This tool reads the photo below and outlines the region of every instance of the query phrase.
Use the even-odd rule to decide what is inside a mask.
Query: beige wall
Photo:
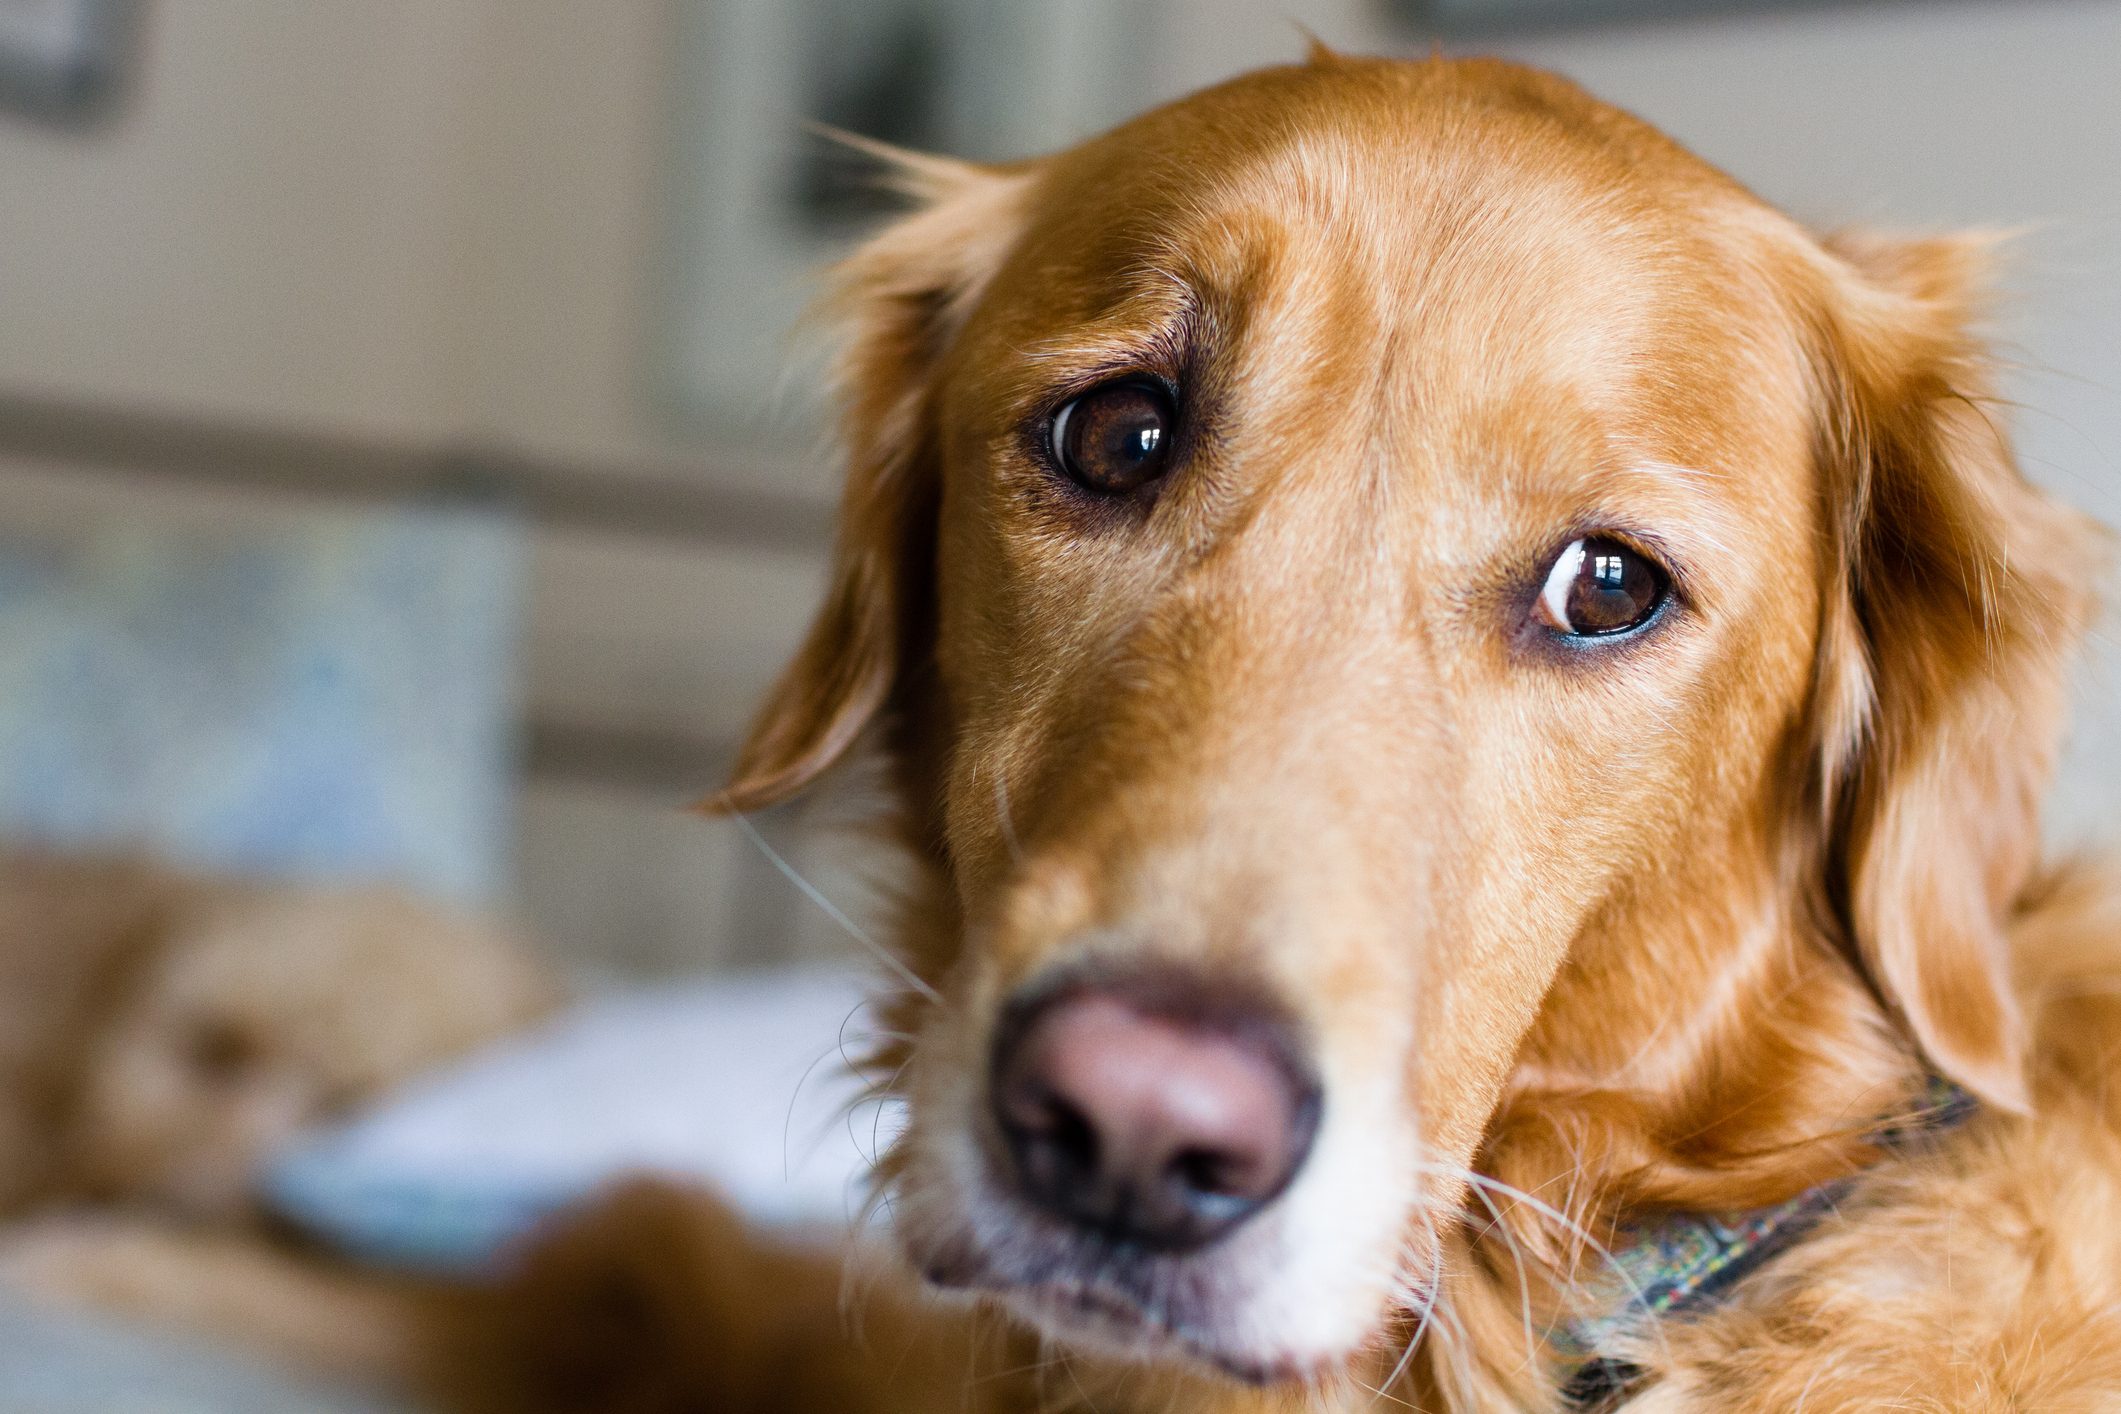
[[[442,57],[456,47],[449,29],[455,7],[416,0],[287,5],[267,0],[180,0],[152,6],[138,83],[116,121],[82,134],[10,120],[0,126],[0,377],[9,390],[316,423],[366,432],[431,432],[447,414],[433,376],[438,337],[451,318],[436,224],[448,187],[448,154],[430,141],[457,121]]]
[[[454,370],[458,417],[474,432],[548,452],[624,463],[686,448],[655,393],[666,213],[672,141],[665,131],[673,84],[681,81],[673,51],[676,10],[690,0],[447,0],[477,14],[477,42],[461,61],[469,99],[451,202],[453,272],[459,281],[461,309],[443,354]],[[776,467],[740,462],[718,470],[726,478],[772,484]]]
[[[617,462],[689,450],[652,394],[664,251],[679,32],[675,0],[155,0],[133,93],[114,122],[83,134],[0,121],[0,389],[415,439],[478,436]],[[1832,8],[1786,17],[1587,32],[1512,46],[1646,113],[1768,193],[1822,219],[2039,222],[2027,343],[2046,362],[2107,383],[2121,296],[2121,125],[2108,68],[2121,53],[2121,6],[2096,0],[2003,0],[1988,4]],[[1168,36],[1144,101],[1299,52],[1299,23],[1354,49],[1418,48],[1368,0],[1161,0]],[[787,465],[742,457],[716,474],[763,485],[789,485]]]
[[[467,440],[518,447],[595,475],[606,465],[782,485],[772,460],[699,457],[665,430],[650,399],[665,150],[674,0],[151,0],[135,85],[108,124],[74,133],[0,117],[0,393],[412,444]],[[801,624],[819,577],[813,554],[715,549],[694,540],[545,525],[533,537],[525,709],[539,731],[693,746],[705,756],[732,739]],[[577,960],[640,970],[762,954],[787,922],[778,891],[763,916],[740,885],[758,861],[736,832],[685,813],[686,796],[706,787],[697,767],[665,774],[560,771],[525,782],[518,853],[519,905],[540,932]],[[134,472],[0,458],[0,524],[23,527],[50,515],[166,518],[301,515],[312,502],[298,491],[230,493]]]
[[[652,461],[689,450],[651,406],[644,362],[652,353],[673,0],[157,0],[151,5],[134,85],[113,120],[82,133],[0,121],[0,392],[176,411],[397,440],[477,438],[604,462]],[[777,484],[784,468],[751,460],[726,470],[729,478]]]

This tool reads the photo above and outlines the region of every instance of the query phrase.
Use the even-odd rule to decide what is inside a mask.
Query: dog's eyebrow
[[[1129,272],[1105,311],[1091,320],[1026,346],[1022,355],[1031,362],[1061,366],[1078,372],[1145,366],[1174,376],[1190,363],[1204,323],[1204,306],[1193,284],[1175,272],[1144,266]]]
[[[1641,474],[1666,478],[1697,486],[1722,479],[1724,473],[1653,457],[1638,457],[1629,462],[1630,469]]]
[[[1716,487],[1729,477],[1725,471],[1692,465],[1630,451],[1617,460],[1612,475],[1621,486],[1653,487],[1669,494],[1684,508],[1684,514],[1665,520],[1660,517],[1659,537],[1673,542],[1676,547],[1693,552],[1690,558],[1699,558],[1703,552],[1718,557],[1731,556],[1739,524]]]

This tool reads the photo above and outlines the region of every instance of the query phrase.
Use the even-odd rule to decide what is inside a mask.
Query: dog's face
[[[1760,937],[1675,938],[1669,919],[1714,892],[1728,916],[1778,940],[1815,891],[1862,913],[1953,888],[1989,917],[2023,864],[1979,842],[1973,883],[1910,883],[1880,860],[1903,815],[1950,808],[1857,780],[1866,731],[1918,756],[1937,701],[1886,682],[1866,631],[1897,612],[1934,673],[1968,670],[1992,608],[1946,556],[1989,553],[1977,520],[2024,492],[1995,443],[1954,461],[1887,408],[1906,340],[1948,322],[1881,257],[1873,280],[1656,135],[1554,80],[1501,66],[1319,61],[1214,89],[1039,165],[999,173],[927,169],[937,199],[853,261],[852,478],[836,597],[753,739],[733,799],[768,800],[815,774],[879,708],[891,711],[916,833],[942,873],[947,923],[911,943],[939,1002],[912,1009],[911,1126],[895,1157],[896,1215],[912,1256],[936,1282],[993,1292],[1052,1334],[1147,1356],[1179,1350],[1250,1380],[1317,1374],[1365,1344],[1392,1310],[1421,1305],[1483,1134],[1523,1062],[1620,1066],[1671,998]],[[2017,1038],[1988,935],[1901,958],[1887,930],[1860,940],[1888,996],[1941,1065],[2008,1100]],[[1858,587],[1854,564],[1883,533],[1916,581]],[[1992,770],[2012,812],[2023,810],[2016,756]],[[1877,497],[1910,518],[1880,532],[1855,503]]]
[[[206,888],[182,906],[127,979],[90,1045],[64,1139],[71,1184],[78,1192],[164,1204],[200,1217],[223,1219],[247,1213],[256,1198],[259,1166],[305,1127],[343,1112],[432,1066],[528,1023],[550,1007],[556,991],[544,971],[512,938],[383,890]]]

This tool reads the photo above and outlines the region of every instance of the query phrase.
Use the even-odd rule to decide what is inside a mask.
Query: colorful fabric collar
[[[1614,1250],[1616,1301],[1606,1312],[1578,1321],[1555,1337],[1555,1346],[1579,1362],[1565,1388],[1571,1408],[1598,1409],[1634,1385],[1644,1372],[1614,1352],[1656,1319],[1721,1298],[1745,1277],[1806,1235],[1844,1198],[1857,1181],[1853,1176],[1828,1182],[1777,1205],[1741,1213],[1673,1213],[1633,1228]],[[1965,1122],[1978,1108],[1972,1096],[1948,1081],[1933,1077],[1921,1108],[1882,1127],[1877,1136],[1886,1148],[1897,1149]]]

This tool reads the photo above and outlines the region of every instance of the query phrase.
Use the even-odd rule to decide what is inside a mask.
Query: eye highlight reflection
[[[1140,378],[1127,378],[1103,385],[1066,402],[1052,417],[1049,434],[1052,453],[1063,472],[1086,489],[1106,495],[1123,495],[1156,480],[1168,469],[1177,414],[1171,395],[1159,384]]]
[[[1571,638],[1601,638],[1624,634],[1642,626],[1654,616],[1670,595],[1670,576],[1647,556],[1609,537],[1583,537],[1569,543],[1552,563],[1535,605],[1535,617],[1553,631]]]

